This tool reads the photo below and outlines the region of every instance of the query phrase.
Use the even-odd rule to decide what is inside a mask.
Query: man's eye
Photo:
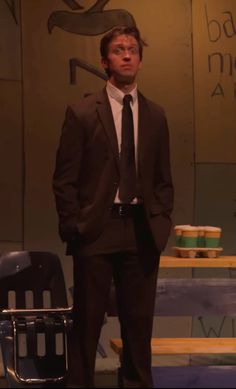
[[[137,54],[138,52],[138,48],[137,47],[133,47],[129,49],[130,53],[133,54]]]
[[[112,51],[116,54],[121,54],[123,51],[123,49],[121,48],[116,48]]]

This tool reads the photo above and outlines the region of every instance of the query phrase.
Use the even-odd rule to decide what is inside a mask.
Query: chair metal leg
[[[0,339],[2,350],[3,361],[6,379],[9,387],[12,388],[19,388],[32,387],[36,388],[53,387],[64,387],[67,368],[67,357],[65,354],[59,355],[55,355],[42,357],[38,357],[35,353],[34,347],[37,347],[37,343],[35,340],[35,327],[33,322],[27,325],[27,330],[30,326],[30,340],[34,342],[28,345],[27,356],[23,357],[19,357],[18,338],[17,323],[13,321],[8,320],[0,322]],[[64,353],[66,353],[66,332],[64,335]],[[53,370],[55,374],[51,378],[51,371]],[[25,326],[21,323],[22,328]],[[54,347],[54,342],[51,343]],[[51,350],[52,353],[55,350]]]

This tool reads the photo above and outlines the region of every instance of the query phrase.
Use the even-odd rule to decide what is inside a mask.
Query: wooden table
[[[231,317],[236,317],[236,279],[226,278],[195,278],[191,279],[165,278],[160,277],[158,281],[157,296],[157,300],[154,313],[158,316],[177,316],[181,317],[210,315],[215,316],[221,315]],[[236,365],[214,365],[209,362],[209,365],[197,366],[153,366],[152,369],[154,388],[204,388],[208,387],[215,388],[236,388]],[[151,345],[152,355],[193,355],[210,354],[219,356],[219,354],[229,354],[233,358],[236,354],[236,340],[235,336],[230,336],[225,338],[219,337],[195,337],[175,338],[172,333],[170,338],[157,337],[152,339]],[[160,269],[177,268],[181,269],[219,268],[223,269],[236,268],[236,256],[222,256],[215,258],[186,258],[171,256],[161,256],[160,263]],[[122,352],[122,340],[117,338],[110,340],[111,347],[117,355],[121,356]],[[122,367],[118,371],[119,384],[122,382]]]

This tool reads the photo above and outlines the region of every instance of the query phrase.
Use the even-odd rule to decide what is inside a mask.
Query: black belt
[[[143,204],[113,204],[112,208],[111,209],[111,215],[114,217],[132,217],[136,215],[142,211],[143,209]]]

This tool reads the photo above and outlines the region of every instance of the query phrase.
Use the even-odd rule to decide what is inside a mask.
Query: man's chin
[[[125,74],[121,74],[123,75],[119,75],[117,78],[117,79],[120,83],[129,84],[133,84],[135,82],[136,76],[137,75]]]

